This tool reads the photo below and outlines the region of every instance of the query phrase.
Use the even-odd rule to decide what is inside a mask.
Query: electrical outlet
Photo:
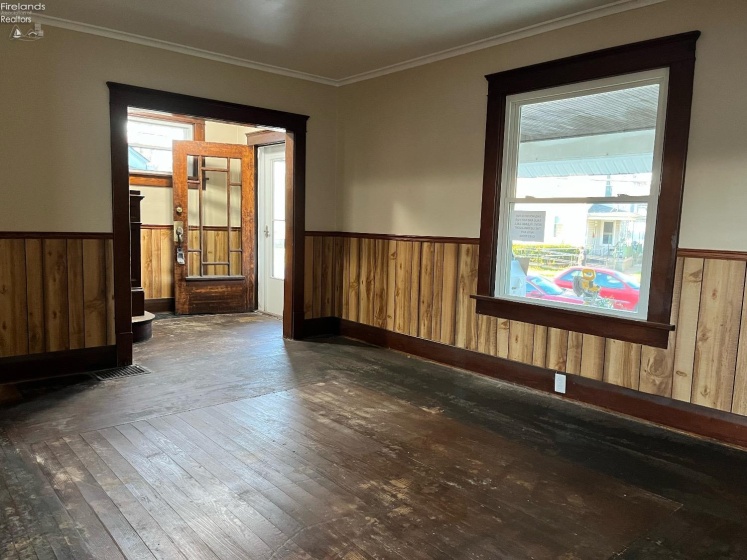
[[[556,371],[554,381],[554,390],[559,393],[566,394],[566,375]]]

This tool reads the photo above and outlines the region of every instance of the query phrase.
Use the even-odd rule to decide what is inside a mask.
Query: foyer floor
[[[23,387],[27,401],[0,409],[0,558],[90,558],[429,559],[696,559],[747,558],[747,453],[407,356],[338,338],[299,342],[282,340],[280,321],[252,314],[161,319],[154,325],[155,338],[136,347],[136,361],[152,370],[152,374],[97,383],[86,377]]]

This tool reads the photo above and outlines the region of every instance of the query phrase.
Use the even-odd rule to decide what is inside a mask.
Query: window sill
[[[572,311],[528,303],[522,303],[480,295],[471,295],[476,301],[476,310],[478,314],[492,316],[587,334],[666,349],[668,344],[669,334],[675,327],[670,324],[630,319],[606,315],[601,315],[580,311]]]
[[[132,186],[142,186],[165,187],[172,187],[172,175],[168,173],[150,172],[140,171],[129,171],[129,184]]]

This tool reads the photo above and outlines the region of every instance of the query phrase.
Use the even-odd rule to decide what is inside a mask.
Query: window
[[[128,152],[129,168],[131,172],[172,173],[172,140],[193,140],[193,124],[150,119],[141,117],[129,116],[127,127],[129,148]]]
[[[489,76],[488,114],[477,305],[477,312],[624,340],[665,347],[672,328],[669,324],[688,132],[695,45],[699,32],[695,32],[606,50]],[[559,294],[545,288],[554,285]]]
[[[602,237],[602,245],[611,245],[613,242],[614,222],[604,222],[604,227]]]

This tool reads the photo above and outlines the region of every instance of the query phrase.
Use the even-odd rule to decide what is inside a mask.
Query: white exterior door
[[[258,289],[259,309],[272,315],[283,316],[285,248],[285,144],[271,145],[258,148],[258,276],[259,284]]]

